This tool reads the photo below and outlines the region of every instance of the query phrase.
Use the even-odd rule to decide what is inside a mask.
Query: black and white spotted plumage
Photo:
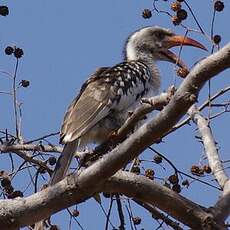
[[[84,145],[91,142],[103,142],[109,135],[112,132],[120,127],[127,117],[129,109],[133,108],[134,104],[140,101],[140,98],[148,93],[151,88],[153,89],[151,78],[151,73],[147,65],[139,61],[122,62],[114,67],[100,69],[88,80],[83,85],[79,95],[70,105],[66,113],[61,131],[61,141],[64,143],[73,141],[80,138],[80,145]],[[104,137],[99,134],[94,135],[94,130],[98,125]],[[101,125],[100,122],[102,120],[108,125]],[[109,120],[111,120],[111,124],[109,124]]]

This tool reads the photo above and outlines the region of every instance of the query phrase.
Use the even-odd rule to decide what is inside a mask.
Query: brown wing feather
[[[95,81],[93,80],[96,78],[107,68],[102,68],[97,71],[83,86],[79,94],[70,105],[65,115],[63,123],[61,130],[61,142],[70,142],[77,139],[85,133],[91,128],[99,121],[109,114],[109,109],[106,105],[108,99],[109,89],[109,85],[104,84],[102,88],[102,81],[99,80]]]

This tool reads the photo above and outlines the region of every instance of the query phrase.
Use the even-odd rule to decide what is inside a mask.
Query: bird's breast
[[[153,90],[152,86],[150,82],[151,78],[151,73],[146,65],[142,63],[136,62],[125,63],[121,64],[113,69],[113,76],[112,78],[108,76],[108,82],[109,80],[111,85],[110,88],[110,94],[108,102],[108,106],[115,111],[129,110],[137,104],[139,103],[141,97],[143,97],[148,94],[152,90]]]

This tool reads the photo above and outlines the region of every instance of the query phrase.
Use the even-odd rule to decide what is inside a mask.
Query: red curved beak
[[[177,46],[191,46],[202,49],[207,51],[207,50],[202,44],[195,40],[188,37],[183,36],[179,35],[174,35],[170,37],[164,42],[164,46],[167,48],[171,48]]]
[[[202,44],[195,40],[188,37],[183,36],[179,35],[173,35],[173,36],[166,38],[168,39],[163,42],[164,49],[165,47],[166,49],[160,52],[167,57],[169,61],[175,63],[182,68],[188,70],[187,66],[186,65],[178,56],[168,49],[177,46],[190,46],[202,49],[206,51],[208,50]]]

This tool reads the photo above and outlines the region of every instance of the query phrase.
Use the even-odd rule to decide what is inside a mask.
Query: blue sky
[[[158,25],[171,28],[178,33],[184,34],[184,28],[173,26],[168,16],[153,14],[152,19],[146,20],[141,17],[142,9],[152,7],[152,1],[146,0],[122,0],[110,1],[106,0],[94,1],[84,0],[74,1],[46,0],[34,1],[22,0],[18,1],[8,0],[0,3],[8,5],[10,12],[9,16],[0,18],[1,31],[0,36],[0,70],[14,72],[15,58],[4,55],[4,47],[14,44],[24,50],[24,55],[19,64],[18,81],[25,78],[32,83],[28,88],[19,90],[19,101],[23,103],[23,135],[26,140],[32,139],[49,133],[58,131],[66,108],[78,91],[81,85],[96,68],[102,66],[111,66],[122,61],[122,52],[124,43],[128,35],[138,28],[149,25]],[[197,134],[194,126],[184,128],[165,139],[165,143],[155,146],[177,165],[182,170],[188,173],[192,164],[198,164],[203,152],[202,146],[193,137]],[[101,211],[96,207],[94,201],[80,205],[81,215],[79,219],[85,229],[103,228],[104,221],[97,216]],[[221,147],[220,152],[223,159],[228,160],[229,142],[226,124],[229,124],[229,116],[223,115],[222,119],[213,120],[212,125],[216,139]],[[217,195],[216,191],[198,183],[194,183],[190,189],[183,194],[204,205],[212,205]],[[212,1],[190,1],[191,5],[194,12],[205,31],[209,34],[212,12],[211,7]],[[5,95],[0,95],[1,112],[0,129],[8,128],[12,133],[14,130],[12,103],[11,98]],[[215,33],[223,35],[221,44],[226,44],[228,40],[229,29],[224,23],[230,20],[228,13],[230,9],[229,2],[222,13],[218,13],[214,29]],[[173,84],[175,77],[175,68],[172,64],[164,63],[159,63],[159,68],[162,75],[162,90]],[[208,55],[205,51],[185,47],[181,56],[190,67],[198,60]],[[212,93],[230,83],[227,78],[229,70],[212,81]],[[0,76],[0,91],[10,90],[11,82],[4,76]],[[190,36],[202,42],[210,50],[211,46],[207,39],[199,34],[191,33]],[[190,14],[184,24],[193,28],[197,28]],[[154,225],[150,217],[142,226],[147,229]],[[159,1],[163,8],[169,10],[169,2]],[[207,96],[207,86],[201,94],[201,103]],[[57,222],[66,228],[67,221],[58,218]],[[57,143],[59,138],[52,138],[53,143]],[[7,167],[7,164],[0,163],[1,168]],[[152,153],[147,151],[146,155],[150,158]],[[176,78],[177,86],[180,82],[180,78]],[[154,166],[156,170],[162,170],[159,166]],[[201,196],[207,192],[209,196]]]

